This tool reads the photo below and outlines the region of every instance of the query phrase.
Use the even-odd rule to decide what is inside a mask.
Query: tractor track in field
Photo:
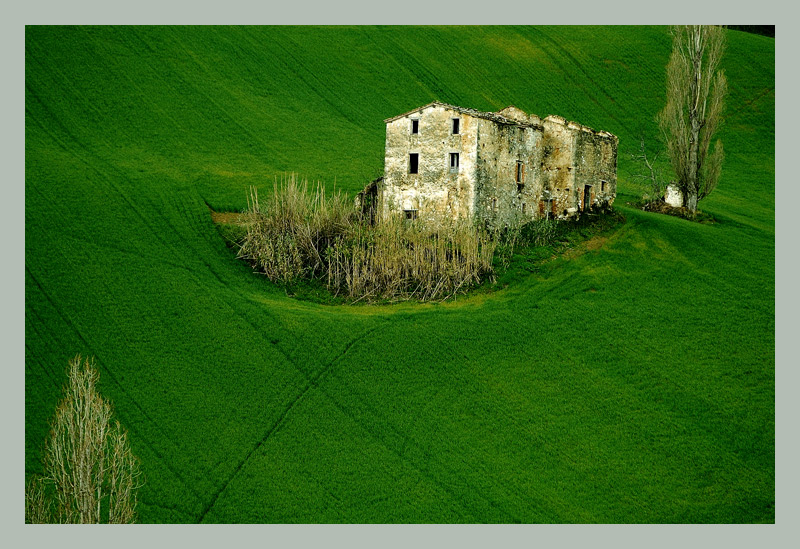
[[[70,154],[100,176],[120,196],[130,209],[161,245],[164,250],[173,249],[152,222],[153,216],[146,215],[115,180],[114,175],[125,182],[128,178],[121,170],[84,145],[77,138],[74,134],[67,129],[30,86],[26,85],[26,90],[30,93],[46,114],[61,130],[66,138],[74,144],[74,148],[69,146],[67,142],[59,137],[36,117],[34,119],[41,129],[65,151]],[[178,230],[161,211],[160,206],[151,202],[152,207],[148,210],[159,213],[158,217],[176,237],[179,251],[187,249],[193,253],[193,257],[202,257]],[[221,284],[228,286],[211,267],[206,261],[205,265]],[[84,154],[95,161],[91,163],[85,158]],[[105,166],[108,170],[103,170],[98,166]],[[178,268],[181,264],[174,263]],[[182,267],[191,271],[187,266]],[[136,87],[135,81],[131,84]]]
[[[98,167],[99,165],[106,166],[122,180],[127,180],[126,175],[99,155],[81,143],[61,122],[48,108],[35,93],[26,84],[26,88],[45,112],[61,130],[70,141],[75,144],[74,148],[69,147],[65,140],[56,135],[54,131],[44,125],[38,118],[34,118],[35,123],[55,142],[65,151],[102,178],[123,200],[131,210],[159,243],[163,249],[170,249],[167,243],[156,228],[151,224],[150,219],[140,208],[123,190],[110,174]],[[90,163],[85,156],[95,161]]]
[[[288,402],[278,417],[266,433],[245,456],[213,496],[200,515],[197,523],[202,523],[207,514],[215,505],[219,497],[243,468],[254,454],[264,445],[271,436],[281,428],[287,416],[312,388],[318,388],[321,379],[332,367],[335,363],[348,353],[355,344],[367,337],[381,326],[389,322],[385,320],[381,323],[364,331],[349,342],[342,351],[321,368],[312,378],[301,369],[284,353],[285,357],[293,364],[298,371],[306,377],[307,382],[296,397]]]
[[[130,198],[122,187],[116,181],[115,176],[125,182],[129,178],[118,168],[82,143],[61,121],[27,83],[26,89],[41,107],[47,116],[55,122],[67,138],[76,145],[74,149],[56,135],[36,118],[35,119],[44,132],[60,145],[67,152],[78,159],[103,178],[109,186],[113,188],[147,229],[151,232],[161,245],[162,249],[173,249],[152,222],[154,216],[148,215]],[[159,204],[153,204],[151,199],[147,199],[151,206],[148,210],[160,214],[157,216],[175,236],[180,245],[177,249],[182,251],[187,249],[193,253],[193,257],[202,257],[182,235],[163,212]],[[145,96],[144,91],[127,73],[123,71],[132,88],[137,90]],[[166,112],[161,109],[163,115],[177,125],[177,121]],[[76,151],[82,151],[95,161],[90,162]],[[225,284],[219,277],[217,273],[210,269],[210,265],[206,265],[221,283]],[[62,72],[57,70],[58,73],[65,81],[69,81]],[[215,104],[208,95],[199,90],[209,101]],[[99,112],[93,105],[89,104],[87,108]],[[232,119],[226,111],[217,105],[221,111],[226,113]],[[99,166],[105,166],[107,170],[102,170]],[[241,129],[249,133],[246,127]],[[150,46],[142,40],[145,45]]]
[[[751,106],[758,102],[763,98],[769,95],[775,95],[775,87],[769,87],[760,92],[741,104],[733,113],[726,116],[724,121],[729,122],[738,118],[748,111]]]
[[[454,502],[460,501],[456,493],[438,479],[427,469],[421,466],[386,441],[375,429],[371,429],[357,418],[320,385],[321,379],[332,369],[333,365],[346,355],[358,343],[391,321],[386,320],[379,324],[366,330],[349,342],[341,352],[332,359],[312,377],[308,377],[299,367],[295,366],[299,372],[304,374],[308,382],[296,397],[290,401],[267,432],[247,454],[215,494],[200,516],[198,523],[202,523],[207,514],[214,506],[220,496],[244,467],[250,459],[267,441],[272,435],[280,430],[289,414],[312,388],[319,389],[340,412],[351,420],[402,462],[407,463],[423,477],[428,479],[433,485],[438,486],[451,497]],[[497,503],[488,498],[477,488],[470,487],[471,491],[487,501],[490,507],[494,507],[503,514],[510,516],[508,512],[499,507]],[[404,437],[397,430],[393,429],[399,436]],[[291,362],[288,356],[284,355]]]
[[[458,491],[435,474],[434,467],[425,465],[433,463],[443,470],[448,471],[447,462],[427,454],[425,459],[415,459],[389,440],[393,436],[405,442],[404,448],[416,447],[415,443],[392,423],[376,426],[362,420],[339,401],[323,387],[318,388],[337,409],[393,455],[401,462],[406,464],[419,473],[420,477],[426,479],[449,495],[452,501],[460,505],[464,502],[463,492],[465,491],[486,502],[487,506],[505,517],[503,522],[509,523],[521,520],[499,503],[485,494],[482,489],[467,481],[465,475],[456,475],[459,484],[467,489]],[[543,515],[547,515],[547,522],[556,523],[562,521],[562,516],[569,516],[569,510],[564,508],[566,504],[555,502],[540,494],[538,499],[551,505],[536,505]],[[470,522],[486,515],[481,511],[463,507],[458,507]],[[531,504],[529,493],[516,490],[503,490],[507,493],[513,493],[518,501]],[[369,335],[366,331],[362,336],[353,341],[350,346],[333,361],[340,359],[355,342]],[[482,467],[486,478],[491,477],[490,472]],[[443,347],[447,346],[447,342],[439,338]],[[386,436],[387,428],[392,432],[391,436]],[[574,464],[575,459],[565,456]],[[554,512],[553,508],[560,508],[560,512]],[[542,444],[547,443],[542,438]]]
[[[607,104],[615,101],[603,87],[598,84],[588,73],[579,61],[565,48],[560,43],[537,27],[535,30],[554,48],[582,74],[591,85],[605,97],[605,101],[600,101],[587,87],[582,85],[573,75],[574,71],[568,70],[562,62],[558,60],[551,50],[550,57],[554,62],[577,88],[582,90],[591,101],[602,110],[609,119],[615,121],[631,134],[635,134],[620,120],[608,109]]]
[[[162,440],[172,440],[144,409],[130,394],[120,382],[112,371],[97,354],[74,323],[64,315],[30,270],[26,263],[26,269],[31,279],[41,293],[50,304],[62,320],[78,337],[88,351],[92,353],[93,359],[101,366],[121,392],[125,395],[144,418],[152,424],[161,435]],[[133,424],[125,427],[138,436],[136,440],[141,440],[156,456],[173,475],[194,495],[198,502],[203,499],[193,488],[162,454]]]
[[[449,495],[452,501],[458,503],[462,501],[457,492],[434,475],[430,467],[425,467],[423,463],[418,463],[419,460],[415,460],[386,440],[387,436],[381,436],[379,429],[371,428],[368,423],[361,420],[344,406],[324,388],[320,388],[321,393],[325,395],[335,407],[370,436],[401,462],[407,464],[414,470],[418,472],[421,477],[426,479]],[[504,509],[496,502],[489,498],[480,490],[465,481],[462,475],[458,480],[468,488],[471,493],[486,501],[488,505],[507,517],[512,517],[510,513]],[[398,438],[408,441],[407,447],[415,446],[413,442],[391,424],[382,427],[389,427]],[[481,514],[462,508],[469,521],[474,522]]]

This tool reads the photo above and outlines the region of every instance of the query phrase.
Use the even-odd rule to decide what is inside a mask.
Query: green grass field
[[[641,196],[625,152],[635,150],[642,132],[655,147],[655,115],[664,101],[664,70],[672,43],[664,27],[301,27],[27,27],[25,41],[25,475],[41,472],[41,452],[69,360],[77,353],[97,357],[103,395],[112,400],[146,476],[139,503],[140,522],[333,522],[714,523],[775,522],[775,41],[730,30],[725,66],[730,90],[726,123],[720,133],[727,155],[720,187],[699,206],[719,222],[707,225],[639,211],[624,204]],[[586,249],[548,262],[537,272],[516,276],[505,290],[478,293],[441,305],[331,306],[292,299],[235,259],[211,221],[209,210],[243,210],[250,185],[268,194],[275,178],[290,172],[353,193],[382,172],[385,119],[435,99],[489,111],[512,104],[539,115],[556,114],[620,136],[618,208],[627,221]]]

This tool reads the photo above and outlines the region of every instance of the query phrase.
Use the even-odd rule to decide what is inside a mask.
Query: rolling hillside
[[[244,27],[27,27],[25,90],[25,475],[40,472],[41,450],[69,360],[77,353],[97,357],[103,394],[112,400],[147,477],[138,508],[141,522],[775,522],[775,41],[731,30],[724,62],[730,90],[726,123],[721,132],[727,157],[719,189],[699,206],[719,221],[708,226],[639,211],[624,204],[640,196],[627,156],[643,133],[655,147],[655,115],[664,101],[664,70],[672,43],[665,27]],[[483,110],[497,110],[511,104],[540,115],[556,114],[620,136],[618,206],[628,221],[598,247],[559,259],[503,290],[439,305],[327,306],[294,300],[236,260],[211,222],[209,210],[242,210],[251,184],[268,193],[275,178],[290,172],[353,193],[382,172],[384,119],[436,99]]]

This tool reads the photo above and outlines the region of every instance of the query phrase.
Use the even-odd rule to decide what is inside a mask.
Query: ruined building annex
[[[553,114],[543,119],[512,106],[497,112],[484,112],[438,102],[433,102],[386,120],[385,174],[362,193],[361,201],[373,203],[378,216],[403,215],[409,219],[434,215],[485,221],[492,225],[504,225],[518,220],[573,217],[593,207],[612,204],[616,194],[617,136],[604,131],[597,131]]]

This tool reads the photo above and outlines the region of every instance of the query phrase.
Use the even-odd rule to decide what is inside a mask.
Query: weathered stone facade
[[[434,102],[387,120],[384,179],[377,181],[377,208],[382,216],[402,213],[408,218],[434,215],[485,221],[492,225],[505,225],[519,219],[534,219],[547,217],[568,218],[595,206],[612,203],[616,194],[617,137],[607,132],[597,131],[557,116],[549,116],[543,120],[511,106],[495,113],[480,111]]]

